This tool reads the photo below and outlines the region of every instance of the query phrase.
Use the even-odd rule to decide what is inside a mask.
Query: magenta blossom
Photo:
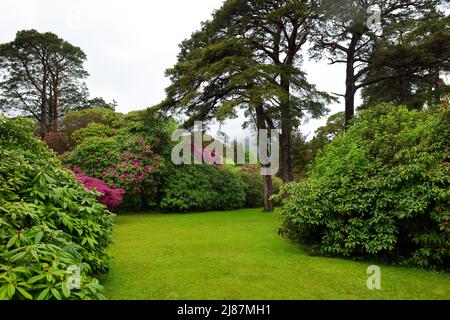
[[[111,185],[110,187],[102,180],[86,176],[81,170],[74,170],[74,173],[77,180],[84,185],[86,189],[95,191],[101,194],[98,199],[99,202],[105,205],[110,209],[113,209],[119,207],[123,199],[123,195],[125,194],[125,190],[121,189],[115,189],[115,185]]]

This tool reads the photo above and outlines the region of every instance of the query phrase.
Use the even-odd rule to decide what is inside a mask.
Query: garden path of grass
[[[289,300],[306,299],[450,299],[450,274],[446,274],[389,266],[381,266],[382,276],[382,291],[369,291],[366,286],[367,277],[366,270],[370,264],[338,259],[312,257],[302,252],[298,245],[293,244],[277,235],[278,217],[274,214],[264,214],[258,208],[240,211],[176,215],[130,215],[117,217],[113,245],[110,250],[114,257],[111,271],[101,279],[109,299],[167,300],[180,299],[204,299],[208,300],[247,299]]]

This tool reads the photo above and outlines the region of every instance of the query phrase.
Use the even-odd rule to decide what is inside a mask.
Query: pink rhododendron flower
[[[102,180],[86,176],[84,173],[76,173],[74,172],[76,179],[86,187],[84,188],[98,192],[102,195],[98,199],[99,202],[105,205],[110,209],[113,209],[119,207],[123,199],[123,195],[125,194],[125,190],[121,189],[116,189],[114,184],[108,187],[106,183]]]

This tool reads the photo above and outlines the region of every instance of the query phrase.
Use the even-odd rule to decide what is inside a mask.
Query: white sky
[[[82,48],[88,58],[86,69],[91,74],[87,82],[92,97],[100,96],[109,101],[116,100],[119,105],[117,110],[124,113],[152,106],[160,102],[165,96],[164,89],[170,84],[164,75],[164,71],[176,63],[179,43],[200,28],[200,22],[209,19],[213,11],[221,6],[224,0],[168,0],[160,1],[138,0],[0,0],[0,43],[13,41],[16,31],[26,29],[35,29],[41,32],[52,32],[73,44]],[[316,84],[320,90],[339,93],[344,93],[344,66],[330,66],[325,63],[306,62],[305,67],[311,82]],[[242,137],[244,133],[241,127],[243,119],[237,119],[226,123],[222,128],[228,135]],[[312,134],[320,126],[327,122],[325,118],[304,123],[301,130],[306,134]],[[344,110],[343,104],[330,106],[331,114]],[[213,126],[212,131],[217,130],[219,126]]]

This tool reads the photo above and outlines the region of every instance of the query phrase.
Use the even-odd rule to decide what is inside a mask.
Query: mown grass
[[[302,252],[298,245],[293,244],[277,235],[278,217],[274,214],[266,214],[257,209],[227,212],[175,215],[130,215],[117,217],[113,244],[111,251],[115,259],[110,272],[102,280],[106,288],[106,294],[109,299],[136,299],[140,300],[155,299],[161,300],[184,299],[190,300],[197,299],[265,299],[274,300],[321,299],[450,299],[450,275],[392,266],[381,266],[382,276],[382,290],[368,291],[366,284],[367,278],[366,269],[371,264],[340,259],[313,257]]]

